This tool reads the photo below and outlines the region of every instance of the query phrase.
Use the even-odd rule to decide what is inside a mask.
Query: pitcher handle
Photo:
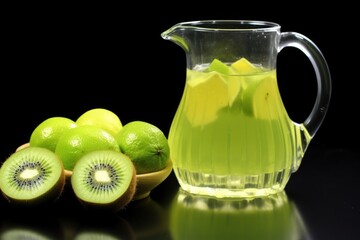
[[[317,94],[315,103],[312,110],[310,114],[303,123],[311,137],[313,137],[316,133],[322,123],[327,112],[330,100],[332,88],[331,77],[328,65],[323,55],[319,49],[310,39],[303,35],[295,32],[282,32],[281,35],[279,47],[279,52],[285,47],[293,47],[297,48],[303,52],[308,58],[311,62],[316,74],[317,82]]]

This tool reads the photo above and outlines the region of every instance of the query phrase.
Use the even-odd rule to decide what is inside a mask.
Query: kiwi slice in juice
[[[135,168],[130,158],[123,153],[112,150],[96,150],[83,155],[75,164],[71,178],[71,185],[76,196],[86,209],[116,212],[120,210],[128,204],[133,198],[136,188],[136,173]]]
[[[49,150],[41,147],[30,147],[17,151],[9,156],[4,162],[0,170],[0,188],[2,193],[9,202],[21,205],[38,205],[52,202],[58,199],[64,189],[65,179],[63,164],[56,154]]]

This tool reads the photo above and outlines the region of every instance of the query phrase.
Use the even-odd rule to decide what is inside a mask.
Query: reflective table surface
[[[151,192],[150,196],[141,200],[133,201],[117,214],[102,213],[96,213],[85,210],[75,198],[70,189],[66,189],[62,195],[55,204],[49,207],[39,209],[14,207],[1,198],[0,203],[0,239],[153,239],[223,239],[256,239],[291,240],[314,239],[324,240],[341,239],[347,240],[360,239],[359,233],[360,221],[360,178],[358,173],[360,165],[360,154],[354,150],[309,148],[298,171],[292,175],[284,192],[264,198],[246,199],[218,199],[188,194],[180,189],[173,171],[167,179]]]

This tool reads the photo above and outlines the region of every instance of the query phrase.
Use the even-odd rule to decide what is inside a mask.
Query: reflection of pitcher
[[[278,240],[306,240],[310,238],[305,225],[294,203],[288,201],[288,199],[284,191],[263,198],[247,199],[221,199],[195,195],[180,190],[175,198],[171,207],[170,216],[170,231],[174,239],[205,239],[209,240],[216,239],[222,239],[271,240],[275,239]]]
[[[322,123],[330,101],[331,87],[330,74],[325,59],[314,43],[299,33],[288,32],[280,33],[280,26],[276,23],[257,21],[196,21],[177,24],[162,34],[163,38],[171,40],[181,46],[186,51],[187,69],[187,76],[183,95],[169,131],[169,142],[171,149],[171,158],[174,164],[174,170],[181,187],[189,192],[222,197],[255,196],[267,195],[283,190],[292,172],[297,170],[309,143]],[[276,62],[278,51],[287,46],[296,47],[305,53],[310,59],[315,70],[318,83],[318,94],[313,110],[304,123],[299,124],[291,121],[285,109],[278,89],[276,75]]]

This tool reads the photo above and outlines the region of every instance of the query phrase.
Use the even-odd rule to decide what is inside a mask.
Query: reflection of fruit
[[[57,215],[57,219],[59,220],[59,224],[57,224],[61,227],[62,231],[63,238],[61,239],[73,239],[77,232],[80,224],[79,220],[73,215],[77,215],[77,211],[71,211],[74,209],[70,209],[67,205],[67,211],[65,211],[61,214]],[[61,211],[63,206],[61,206],[57,208]],[[66,205],[67,203],[69,203],[64,201]],[[73,197],[73,193],[71,193],[72,195]],[[68,196],[64,196],[64,198],[66,197]]]
[[[0,170],[0,188],[3,194],[10,202],[25,205],[30,205],[51,202],[57,199],[63,191],[65,180],[64,171],[62,163],[58,156],[48,149],[36,147],[27,147],[12,154],[3,164]]]
[[[97,239],[106,240],[116,240],[120,239],[129,240],[134,240],[138,238],[135,238],[133,230],[129,224],[125,220],[118,216],[113,214],[112,215],[108,214],[103,217],[96,217],[92,214],[93,215],[85,215],[77,221],[81,224],[80,225],[75,235],[72,239],[77,240],[93,240]]]
[[[76,121],[76,122],[79,126],[86,125],[92,125],[97,126],[105,130],[115,137],[121,129],[122,125],[121,121],[117,115],[113,112],[107,109],[100,108],[96,108],[87,111],[80,116]]]
[[[149,197],[136,201],[135,201],[128,205],[128,206],[122,215],[126,221],[130,224],[136,236],[136,239],[171,239],[169,235],[168,222],[168,217],[167,213],[164,208],[155,201]]]
[[[9,211],[2,212],[1,219],[4,221],[0,221],[0,240],[37,240],[60,239],[68,239],[63,236],[61,228],[57,219],[54,215],[52,211],[49,214],[45,211],[41,211],[40,213],[38,209],[26,209],[25,211],[21,208],[14,208]]]
[[[56,147],[55,152],[60,158],[63,162],[65,170],[72,170],[75,164],[78,160],[82,156],[87,153],[96,150],[102,150],[107,149],[114,150],[119,152],[120,150],[118,145],[114,137],[106,131],[98,127],[94,126],[86,125],[67,130],[60,138]]]
[[[121,151],[130,157],[135,166],[137,174],[147,173],[157,171],[165,168],[169,160],[170,151],[167,139],[163,132],[159,128],[154,125],[147,122],[141,121],[133,121],[126,124],[120,132],[117,138]]]
[[[45,120],[38,125],[33,131],[30,138],[29,142],[31,146],[42,147],[46,148],[54,152],[58,141],[61,135],[67,130],[73,128],[77,126],[75,122],[69,118],[63,117],[52,117]]]
[[[22,229],[18,229],[14,228],[16,229],[10,229],[4,232],[0,235],[1,239],[5,240],[18,239],[38,239],[42,240],[49,239],[46,235],[44,235],[39,232],[34,231],[31,229],[26,229],[20,228]]]
[[[124,154],[123,153],[111,150],[98,150],[86,154],[79,159],[74,168],[71,178],[71,184],[75,194],[80,201],[85,207],[109,211],[118,211],[128,204],[132,199],[134,195],[136,186],[136,175],[134,166],[129,157]]]

